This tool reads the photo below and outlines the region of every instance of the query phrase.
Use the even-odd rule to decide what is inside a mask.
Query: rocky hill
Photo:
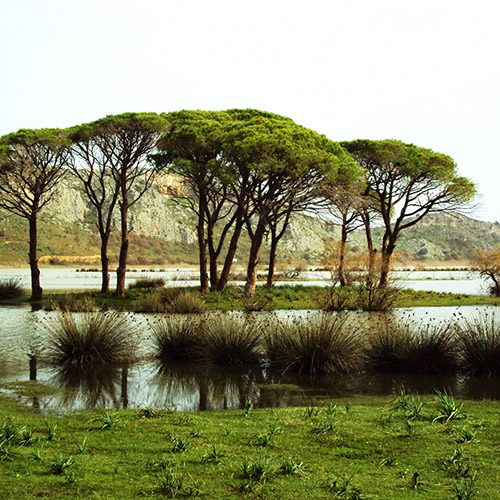
[[[131,210],[131,226],[130,263],[139,265],[154,264],[163,265],[183,263],[197,263],[197,253],[194,214],[186,207],[176,202],[172,195],[179,187],[175,178],[165,175],[160,178]],[[39,256],[42,264],[62,264],[81,265],[97,263],[99,259],[99,241],[91,208],[78,184],[71,178],[60,185],[54,199],[41,215],[39,235]],[[475,249],[486,249],[500,244],[500,224],[482,222],[463,216],[436,215],[430,217],[402,234],[397,250],[406,260],[429,261],[455,261],[468,259]],[[296,216],[280,245],[278,259],[283,263],[320,265],[323,257],[339,237],[339,230],[334,224],[312,217]],[[27,261],[27,226],[24,220],[0,211],[0,265],[24,265]],[[364,238],[362,232],[354,235],[350,244],[351,251],[364,252]],[[118,252],[117,218],[110,248],[111,259],[116,260]],[[241,262],[248,256],[249,242],[245,237],[241,242],[237,259]],[[266,260],[264,247],[262,261]],[[376,234],[380,237],[380,230],[375,230]]]

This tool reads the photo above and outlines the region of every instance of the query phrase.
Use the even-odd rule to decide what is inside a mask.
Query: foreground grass
[[[257,295],[266,297],[266,301],[262,299],[263,309],[274,310],[291,310],[320,309],[328,287],[316,286],[290,285],[276,286],[267,291],[262,287],[257,287]],[[482,305],[500,305],[500,298],[486,296],[427,291],[417,291],[410,289],[403,289],[398,293],[394,306],[403,308],[410,307],[420,307]],[[147,289],[128,289],[124,298],[117,298],[111,293],[102,293],[93,291],[69,292],[63,290],[45,294],[43,302],[48,303],[65,295],[67,300],[85,300],[90,296],[97,306],[127,311],[134,311],[139,300],[143,300],[152,291]],[[201,293],[197,287],[187,287],[183,289],[201,297],[208,310],[244,310],[246,306],[243,296],[243,287],[230,287],[222,292],[213,291]],[[4,304],[16,304],[29,303],[29,297],[0,301]]]
[[[0,452],[0,497],[20,499],[42,498],[63,499],[185,498],[199,496],[203,498],[273,498],[408,499],[499,498],[499,403],[466,401],[452,420],[438,419],[439,411],[431,396],[423,399],[423,407],[414,399],[393,403],[390,398],[361,397],[350,400],[323,401],[315,408],[295,408],[185,414],[175,412],[151,410],[125,410],[57,417],[40,416],[5,399],[0,399],[0,424],[8,422],[34,430],[34,441],[28,445],[12,447],[7,454]],[[473,485],[476,497],[458,497],[454,489]]]

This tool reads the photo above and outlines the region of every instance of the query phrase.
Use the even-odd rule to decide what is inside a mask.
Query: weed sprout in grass
[[[74,460],[72,456],[65,456],[61,455],[52,463],[51,468],[52,475],[53,474],[58,475],[63,473],[68,469],[74,464]]]
[[[437,415],[433,421],[438,421],[446,423],[454,419],[466,418],[466,415],[462,411],[463,401],[457,404],[452,396],[444,392],[436,391],[436,395],[434,399],[436,405]]]
[[[47,421],[45,423],[45,428],[48,442],[49,441],[53,441],[56,435],[57,427],[58,427],[57,423],[51,423]]]
[[[454,499],[459,500],[472,500],[477,497],[477,491],[475,485],[475,478],[471,478],[466,480],[455,481],[453,487]]]
[[[282,461],[279,470],[281,474],[286,475],[301,475],[303,472],[302,466],[304,465],[302,461],[297,462],[291,458],[287,458]]]
[[[210,451],[202,457],[202,462],[205,463],[212,463],[217,464],[221,462],[221,460],[225,455],[223,452],[217,449],[215,444],[212,444],[211,447]]]

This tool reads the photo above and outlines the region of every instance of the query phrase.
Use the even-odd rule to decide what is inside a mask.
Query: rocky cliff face
[[[183,188],[174,176],[164,175],[158,178],[154,184],[131,210],[131,261],[142,263],[196,262],[197,255],[194,213],[188,209],[185,203],[176,203],[172,195],[180,192]],[[418,260],[462,260],[470,257],[475,249],[488,249],[500,244],[500,224],[482,222],[463,216],[440,215],[431,216],[403,232],[396,250],[408,258]],[[99,239],[96,232],[92,207],[87,201],[84,193],[75,179],[69,178],[60,184],[51,202],[41,214],[41,223],[39,252],[49,262],[53,256],[90,256],[99,255]],[[292,221],[280,244],[278,257],[289,262],[304,260],[312,264],[319,264],[325,253],[339,237],[339,227],[316,218],[298,215]],[[25,220],[0,212],[0,263],[4,264],[25,262],[27,233]],[[361,252],[365,251],[364,234],[359,231],[351,237],[351,249]],[[114,222],[115,228],[111,246],[111,255],[117,254],[117,230],[119,222],[117,213]],[[242,239],[238,261],[246,259],[249,241]],[[381,229],[375,229],[375,236],[381,238]],[[265,261],[266,247],[261,258]]]

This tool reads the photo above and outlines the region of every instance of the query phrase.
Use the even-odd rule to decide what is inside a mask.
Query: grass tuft
[[[401,321],[391,316],[380,320],[370,329],[366,351],[367,364],[376,370],[392,372],[435,373],[443,373],[451,371],[456,367],[456,352],[452,328],[448,325],[437,327],[432,325],[413,322],[409,320]]]
[[[133,289],[160,288],[165,286],[165,279],[157,277],[145,277],[137,279],[129,285],[128,289]]]
[[[332,315],[325,313],[302,321],[279,324],[276,329],[268,334],[265,339],[267,355],[271,368],[284,372],[294,372],[314,374],[331,374],[353,372],[360,370],[363,364],[363,358],[360,337],[357,331],[346,323],[346,316],[340,315]]]
[[[10,278],[6,279],[0,279],[0,300],[19,298],[23,296],[24,294],[23,288],[21,287],[19,278]]]
[[[455,323],[455,328],[458,345],[459,359],[460,368],[466,373],[472,375],[496,375],[500,374],[500,322],[494,313],[478,313],[474,318],[468,318],[461,316],[459,320]]]
[[[128,317],[115,312],[109,313],[100,312],[92,313],[83,313],[80,317],[67,312],[60,312],[56,318],[50,319],[45,322],[46,334],[44,341],[49,363],[55,366],[67,366],[92,367],[117,364],[132,360],[135,347],[133,340],[133,333]]]

